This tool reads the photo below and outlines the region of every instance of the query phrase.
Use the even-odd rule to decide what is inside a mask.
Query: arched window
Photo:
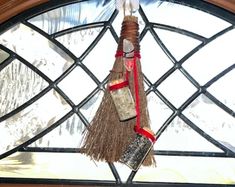
[[[70,1],[52,1],[44,4],[13,18],[1,26],[0,33],[0,181],[28,181],[39,182],[107,185],[122,184],[176,185],[211,184],[235,184],[235,121],[234,117],[235,105],[233,82],[235,81],[234,64],[235,32],[234,28],[235,18],[233,14],[203,1],[171,0],[142,0],[140,10],[134,14],[138,17],[140,28],[141,61],[145,80],[145,84],[152,129],[160,135],[154,146],[154,152],[158,167],[141,167],[136,173],[119,163],[94,162],[87,157],[79,153],[84,130],[88,127],[102,99],[104,86],[107,82],[107,77],[114,61],[114,57],[120,32],[123,15],[116,10],[114,1],[107,0],[99,1]]]

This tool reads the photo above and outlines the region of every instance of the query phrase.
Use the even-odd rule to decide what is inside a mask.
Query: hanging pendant
[[[142,130],[148,133],[149,133],[150,137],[153,136],[153,138],[149,138],[147,137],[143,134],[136,134],[136,136],[133,142],[128,146],[126,150],[122,155],[119,161],[123,163],[129,167],[131,169],[135,171],[139,169],[139,168],[154,145],[155,139],[154,135],[152,131],[146,128],[143,128]]]
[[[109,83],[109,90],[113,101],[119,117],[120,121],[124,121],[135,117],[136,115],[135,105],[134,100],[132,96],[131,92],[129,88],[129,83],[123,79],[119,79]]]

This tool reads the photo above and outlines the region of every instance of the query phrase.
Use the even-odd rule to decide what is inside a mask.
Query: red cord
[[[140,127],[140,109],[139,92],[138,75],[137,62],[137,58],[139,58],[140,60],[141,57],[139,52],[136,52],[135,51],[133,60],[134,60],[133,64],[134,82],[134,88],[136,104],[136,115],[137,113],[136,120],[136,124],[134,128],[135,132],[144,136],[151,140],[153,142],[157,141],[156,140],[155,136],[150,133],[144,129]],[[123,55],[123,51],[117,51],[115,57],[122,57]],[[126,73],[126,80],[128,81],[129,74],[127,70]]]

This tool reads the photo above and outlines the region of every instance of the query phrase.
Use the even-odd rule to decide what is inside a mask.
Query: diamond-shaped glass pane
[[[66,102],[58,93],[53,90],[48,93],[40,99],[28,107],[2,122],[0,124],[0,137],[4,139],[4,141],[1,141],[0,148],[0,155],[24,143],[30,139],[37,135],[52,125],[62,117],[70,110],[70,106]]]
[[[235,30],[233,30],[219,37],[204,47],[195,54],[184,63],[183,65],[188,72],[202,85],[203,85],[207,82],[225,69],[234,64],[235,55],[234,51],[235,45]]]
[[[144,167],[139,170],[135,176],[134,181],[153,182],[158,182],[177,183],[185,183],[190,186],[192,185],[187,183],[198,183],[205,184],[210,183],[207,185],[214,184],[234,184],[235,178],[234,171],[235,165],[235,158],[223,158],[203,157],[167,156],[159,156],[161,155],[155,157],[157,163],[157,167],[153,168],[154,167]]]
[[[56,147],[63,148],[67,147],[72,148],[79,148],[82,142],[82,133],[85,129],[85,127],[80,118],[75,114],[72,116],[59,126],[32,144],[28,146],[33,147]]]
[[[187,30],[201,35],[206,37],[210,37],[220,31],[226,28],[231,25],[231,24],[225,21],[207,13],[197,9],[182,5],[174,3],[168,2],[154,1],[154,3],[151,3],[147,6],[143,6],[143,9],[147,16],[150,22],[152,22],[164,24]],[[161,3],[160,7],[159,3]]]
[[[115,61],[115,55],[117,47],[117,44],[113,37],[109,31],[107,31],[104,36],[103,36],[99,42],[95,47],[83,61],[83,65],[84,64],[95,74],[97,78],[101,81],[108,75],[110,70],[111,70],[113,65]]]
[[[235,71],[233,70],[221,78],[207,89],[208,91],[224,104],[230,108],[234,111],[235,111],[235,90],[233,85],[235,82]]]
[[[182,121],[179,117],[176,117],[160,136],[154,146],[155,151],[156,150],[164,150],[173,151],[171,150],[180,151],[192,151],[209,152],[224,152],[212,144],[200,135],[189,126]]]
[[[141,59],[141,63],[143,71],[143,72],[152,83],[156,81],[163,75],[167,72],[166,71],[172,67],[172,63],[168,57],[165,54],[156,42],[151,34],[148,32],[144,37],[142,41],[141,42],[141,55],[142,53]]]
[[[91,29],[86,29],[75,32],[61,36],[57,38],[56,39],[61,43],[75,55],[75,56],[80,57],[84,51],[88,48],[91,43],[93,42],[100,32],[102,28],[89,28]]]
[[[1,44],[10,49],[27,60],[29,62],[44,73],[50,78],[54,80],[64,72],[74,61],[64,52],[60,48],[38,33],[32,29],[22,24],[18,24],[12,28],[1,35],[0,36],[0,44]]]
[[[80,110],[84,116],[85,116],[88,121],[91,122],[91,121],[95,115],[96,112],[101,102],[102,98],[104,94],[103,91],[99,91],[96,95],[91,98],[84,106],[82,106]]]
[[[159,29],[155,29],[155,30],[157,34],[164,44],[175,58],[179,61],[182,58],[189,52],[192,50],[201,43],[200,41],[178,33],[170,31]]]
[[[172,74],[163,82],[162,82],[158,88],[161,93],[174,105],[178,108],[179,107],[197,90],[183,74],[178,70],[177,70]]]
[[[73,71],[68,74],[58,85],[62,90],[75,104],[79,104],[82,100],[86,98],[87,94],[88,95],[95,89],[96,85],[95,83],[83,69],[79,67],[76,67]]]
[[[10,55],[1,49],[0,50],[0,64],[10,56]]]
[[[88,1],[84,1],[77,3],[72,4],[55,9],[39,15],[29,20],[29,22],[33,24],[43,30],[49,34],[52,34],[56,32],[60,31],[77,26],[97,22],[108,21],[108,20],[111,16],[115,8],[114,2],[112,1],[106,4],[103,4],[102,1],[90,0]]]
[[[234,122],[235,124],[235,119],[213,103],[210,99],[208,99],[205,95],[201,94],[198,98],[187,107],[183,113],[195,124],[215,139],[229,148],[235,152],[235,136],[234,138],[235,127]]]
[[[26,102],[36,95],[41,91],[47,86],[48,86],[48,83],[37,74],[18,60],[14,60],[0,72],[0,101],[1,105],[0,110],[0,117],[10,112]]]
[[[160,98],[156,96],[157,95],[151,92],[147,97],[148,105],[149,117],[150,115],[151,129],[155,132],[157,132],[163,124],[170,116],[173,112],[172,111]]]
[[[12,177],[12,176],[20,178],[37,178],[56,179],[60,179],[95,180],[106,180],[113,181],[115,180],[111,171],[107,163],[101,162],[94,162],[89,158],[83,155],[78,153],[74,154],[66,153],[30,153],[18,152],[4,159],[0,160],[0,176],[3,177]]]

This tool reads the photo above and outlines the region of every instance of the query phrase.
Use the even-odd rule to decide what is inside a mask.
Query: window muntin
[[[0,112],[0,117],[1,117],[7,114],[20,106],[35,96],[48,86],[48,83],[41,77],[28,67],[18,60],[14,60],[1,71],[0,70],[1,89],[0,87],[1,93],[0,101],[1,105]]]
[[[1,137],[3,137],[4,141],[1,141],[1,146],[0,153],[2,154],[24,143],[30,139],[33,138],[43,131],[51,126],[61,118],[67,113],[68,113],[71,108],[67,103],[55,90],[51,90],[40,99],[29,106],[10,117],[0,123],[1,131]]]
[[[100,7],[97,12],[106,16],[100,16],[100,20],[96,22],[93,18],[89,16],[86,9],[81,10],[82,14],[87,15],[80,20],[88,20],[87,16],[92,21],[84,22],[76,21],[69,25],[64,21],[61,12],[67,12],[68,20],[74,20],[74,16],[82,3],[89,4],[87,0],[55,9],[33,18],[25,18],[26,22],[15,25],[13,30],[7,31],[0,36],[2,38],[0,48],[10,54],[10,58],[16,56],[46,81],[50,85],[36,96],[29,100],[24,107],[16,109],[11,115],[0,119],[1,132],[7,131],[3,124],[8,120],[42,102],[45,108],[51,107],[51,113],[45,119],[48,123],[40,123],[45,131],[35,131],[30,128],[24,127],[25,133],[16,133],[20,138],[11,137],[11,141],[4,144],[12,147],[17,146],[19,151],[4,158],[0,160],[1,166],[9,169],[0,170],[0,176],[4,177],[29,178],[72,179],[77,181],[84,180],[101,180],[105,183],[136,182],[153,182],[234,184],[234,153],[232,136],[234,129],[230,122],[235,122],[231,114],[233,103],[232,97],[226,93],[215,91],[221,89],[225,80],[227,90],[231,90],[231,81],[224,79],[233,73],[232,53],[229,53],[229,44],[234,32],[232,24],[221,19],[199,10],[197,6],[192,3],[188,2],[183,5],[171,2],[151,2],[143,1],[138,15],[141,29],[141,57],[152,127],[156,132],[160,130],[159,144],[155,144],[155,151],[158,168],[147,168],[143,167],[135,174],[119,163],[109,164],[103,163],[97,164],[80,154],[78,149],[82,141],[82,131],[89,125],[103,95],[103,90],[108,72],[114,61],[118,32],[123,15],[114,13],[114,7],[111,1],[103,6],[102,3],[91,1],[89,6]],[[2,37],[8,33],[18,31],[22,29],[16,37],[20,38],[21,34],[25,32],[29,37],[32,33],[47,43],[44,50],[31,57],[45,56],[49,58],[54,53],[57,57],[49,60],[54,65],[47,69],[43,69],[39,60],[38,66],[32,63],[34,58],[28,57],[28,53],[16,51],[14,40],[8,37],[9,44]],[[93,28],[98,29],[96,34],[85,44],[83,49],[78,47],[80,51],[76,53],[76,47],[67,43],[66,38],[75,37],[79,33],[84,39],[89,36],[89,32],[84,32]],[[219,61],[213,61],[212,56],[214,48],[220,47],[220,41],[223,46],[217,55],[228,57],[223,64]],[[184,89],[185,96],[180,94],[168,94],[167,88],[174,90],[175,84],[169,80],[179,81],[179,93]],[[214,110],[220,121],[216,121],[218,129],[213,129],[213,122],[215,114],[207,115],[208,111],[204,106]],[[83,79],[85,83],[91,81],[85,88],[74,92],[70,85],[80,87]],[[29,122],[32,115],[38,115],[44,109],[40,107],[27,114],[31,117],[26,118]],[[170,35],[175,35],[179,51],[175,51],[176,45],[170,43]],[[83,175],[80,170],[83,166],[95,172],[88,172]],[[194,25],[188,23],[186,19],[190,15],[194,16]],[[59,67],[56,59],[61,57],[64,65]],[[1,65],[7,63],[6,56],[0,66],[1,73],[5,67]],[[50,74],[54,68],[55,63],[58,68],[55,75]],[[11,127],[15,130],[21,130],[15,122]],[[172,132],[177,140],[174,144],[167,144],[173,141]],[[201,63],[196,70],[192,67],[197,65],[195,59]],[[28,45],[20,41],[19,44],[27,49]],[[186,84],[182,85],[178,78],[185,80]],[[62,167],[58,170],[58,165],[63,159]],[[104,53],[100,49],[109,46]],[[204,125],[205,121],[210,125],[207,129]],[[27,129],[31,136],[26,138]],[[10,133],[6,132],[0,137],[4,137]],[[113,8],[105,10],[106,5]],[[212,27],[207,21],[215,23]],[[205,71],[198,76],[199,70]],[[24,162],[26,157],[31,163]],[[61,171],[64,166],[67,170]],[[161,16],[168,13],[167,17]],[[52,159],[58,156],[58,160]],[[104,173],[97,176],[96,173]],[[204,5],[209,6],[205,1]],[[176,15],[171,12],[178,12]],[[213,70],[214,65],[218,66]],[[225,55],[220,53],[225,51]],[[106,54],[105,58],[101,54]],[[102,67],[99,63],[104,63]],[[182,97],[179,102],[178,97]],[[39,121],[42,116],[38,116]],[[32,171],[33,175],[28,175]],[[171,19],[167,20],[171,15]],[[48,99],[44,100],[48,95]]]
[[[68,69],[68,68],[73,62],[72,58],[70,57],[62,50],[56,45],[40,34],[31,28],[23,24],[18,24],[12,28],[4,33],[0,37],[0,43],[20,56],[29,62],[35,67],[47,75],[50,79],[55,80],[60,75]],[[32,44],[36,44],[33,47]]]
[[[227,22],[216,17],[194,8],[187,7],[186,9],[184,5],[183,5],[171,2],[165,1],[167,2],[161,1],[155,3],[150,6],[143,6],[143,9],[146,15],[150,21],[155,23],[173,26],[174,27],[187,30],[197,34],[208,38],[228,27],[232,25]],[[157,9],[158,11],[155,10]],[[205,28],[206,25],[206,30]]]
[[[110,2],[104,3],[98,2],[94,0],[88,0],[90,1],[85,1],[77,3],[65,5],[65,6],[58,8],[39,15],[33,18],[29,19],[29,22],[49,34],[53,34],[67,29],[83,25],[91,23],[95,23],[107,21],[109,20],[115,8],[115,5],[113,1],[108,1]]]

